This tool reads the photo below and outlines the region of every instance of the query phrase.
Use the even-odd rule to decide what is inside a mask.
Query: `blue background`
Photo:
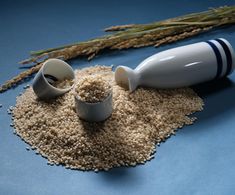
[[[13,134],[13,130],[9,125],[12,119],[7,113],[7,109],[10,105],[14,105],[16,95],[24,91],[23,86],[27,83],[31,83],[32,79],[21,85],[0,95],[0,102],[3,106],[0,111],[0,195],[32,195],[39,194],[48,195],[81,194],[85,195],[90,194],[164,194],[235,194],[235,74],[226,79],[198,86],[194,88],[205,101],[204,111],[196,114],[198,120],[194,125],[185,127],[158,148],[155,159],[143,165],[132,168],[117,168],[110,171],[97,173],[68,170],[60,166],[48,166],[45,159],[31,151],[26,151],[26,144]],[[188,13],[202,11],[210,7],[235,4],[235,1],[221,1],[209,0],[193,1],[185,0],[171,1],[167,0],[155,1],[142,0],[130,1],[123,0],[115,1],[106,1],[102,0],[96,1],[48,1],[44,0],[36,1],[27,1],[0,1],[0,84],[23,70],[18,67],[17,62],[27,57],[29,51],[61,45],[89,39],[105,34],[102,30],[106,27],[117,24],[140,23],[145,23],[168,18]],[[126,65],[134,67],[145,58],[159,51],[189,43],[221,37],[228,39],[235,48],[235,26],[218,30],[156,49],[151,47],[117,52],[111,52],[97,57],[88,63],[85,59],[78,59],[70,62],[74,68],[99,64],[112,65]]]

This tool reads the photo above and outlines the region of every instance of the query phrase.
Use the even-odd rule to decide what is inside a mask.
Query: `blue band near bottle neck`
[[[227,67],[225,75],[226,76],[230,74],[232,70],[232,55],[230,50],[226,43],[221,39],[215,39],[222,47],[224,51],[226,56],[227,66]]]
[[[216,79],[218,79],[221,75],[223,66],[221,53],[220,52],[216,45],[212,42],[210,41],[206,41],[206,43],[208,43],[210,45],[214,52],[216,57],[217,63],[217,72],[215,78]]]
[[[224,66],[221,53],[220,52],[220,51],[216,45],[216,44],[211,41],[206,41],[211,47],[213,50],[216,56],[217,62],[217,72],[215,78],[216,79],[222,76],[226,76],[230,74],[232,70],[232,55],[230,50],[227,44],[221,39],[217,39],[213,40],[215,41],[220,45],[224,52],[226,60],[226,70],[224,74],[222,75],[223,66]]]

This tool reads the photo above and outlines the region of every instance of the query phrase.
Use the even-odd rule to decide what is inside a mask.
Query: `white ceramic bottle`
[[[233,72],[235,65],[235,60],[233,48],[227,40],[221,38],[218,39],[192,44],[167,50],[156,54],[146,59],[137,66],[134,70],[125,66],[119,66],[115,71],[115,79],[117,84],[128,87],[130,91],[134,91],[139,86],[143,86],[157,88],[173,88],[184,87],[227,76]]]

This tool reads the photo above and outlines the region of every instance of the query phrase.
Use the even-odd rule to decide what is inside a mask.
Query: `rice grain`
[[[104,79],[103,79],[102,75],[96,75],[94,76],[88,76],[81,79],[80,80],[76,86],[75,88],[75,92],[79,99],[85,102],[92,103],[100,102],[107,98],[111,91],[111,87],[109,84],[109,82]]]
[[[179,128],[191,124],[195,121],[195,117],[189,117],[189,115],[197,111],[201,111],[203,107],[203,101],[192,89],[188,88],[161,90],[141,88],[132,93],[130,93],[116,84],[110,67],[100,66],[95,66],[76,71],[76,83],[87,76],[100,77],[110,83],[113,90],[113,111],[112,116],[102,123],[91,123],[83,121],[78,118],[74,108],[74,98],[72,90],[66,94],[50,102],[44,102],[37,99],[31,87],[27,89],[22,96],[17,97],[17,101],[16,106],[13,110],[13,122],[17,133],[24,141],[28,143],[42,155],[47,158],[49,164],[63,165],[67,168],[83,170],[107,170],[114,167],[125,166],[133,166],[144,163],[148,160],[152,159],[157,145],[164,141]]]

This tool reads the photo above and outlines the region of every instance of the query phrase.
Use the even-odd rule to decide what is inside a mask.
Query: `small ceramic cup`
[[[63,89],[54,87],[51,83],[54,82],[66,79],[71,79],[72,81],[75,77],[75,76],[74,72],[70,65],[63,61],[58,59],[50,59],[46,61],[45,61],[43,65],[34,78],[32,86],[34,91],[38,98],[43,99],[50,99],[62,95],[67,92],[73,88],[73,84],[71,87],[65,88]]]
[[[92,103],[85,102],[80,99],[79,96],[75,95],[74,94],[75,100],[75,108],[77,113],[79,117],[80,118],[86,121],[91,122],[100,122],[106,120],[112,113],[113,108],[112,99],[112,91],[110,91],[110,93],[102,102]]]

